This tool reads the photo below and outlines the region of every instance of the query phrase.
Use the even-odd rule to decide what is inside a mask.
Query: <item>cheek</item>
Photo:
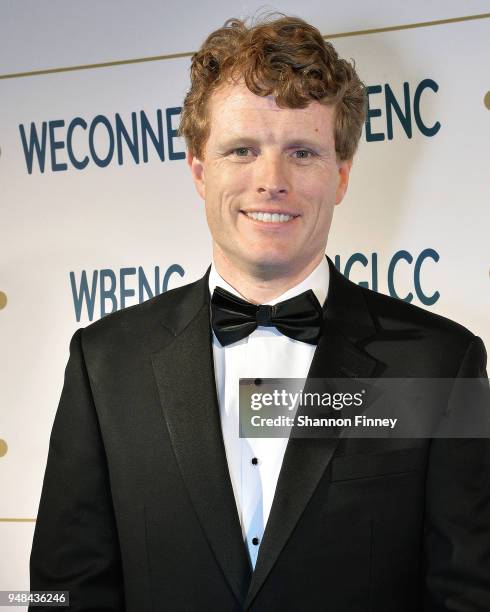
[[[244,201],[243,197],[249,188],[251,183],[248,173],[238,168],[221,167],[215,169],[212,173],[208,174],[206,188],[206,207],[209,208],[209,214],[218,215],[226,215],[237,210]]]
[[[227,229],[234,220],[240,207],[241,198],[237,197],[236,192],[225,185],[219,185],[213,184],[212,189],[207,189],[205,204],[206,215],[209,226],[216,231],[227,231]]]
[[[311,215],[319,219],[324,217],[328,218],[335,203],[336,198],[337,186],[327,177],[323,178],[321,177],[303,184],[300,194],[301,199],[307,208],[315,214]]]

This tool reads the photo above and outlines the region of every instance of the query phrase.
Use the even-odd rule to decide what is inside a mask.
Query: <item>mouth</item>
[[[273,213],[265,211],[243,211],[242,209],[241,213],[250,219],[261,223],[272,224],[285,224],[292,221],[299,216],[291,213],[283,212],[273,212]]]

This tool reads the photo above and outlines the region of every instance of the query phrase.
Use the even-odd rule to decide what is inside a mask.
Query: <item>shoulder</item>
[[[177,318],[183,319],[192,317],[194,310],[198,310],[204,301],[207,288],[206,276],[196,281],[174,289],[169,290],[142,303],[109,314],[84,328],[80,332],[84,349],[91,350],[120,350],[135,348],[144,345],[150,350],[169,337],[173,337],[173,323]]]
[[[360,288],[368,309],[375,322],[378,332],[389,341],[390,337],[399,341],[404,340],[409,340],[408,345],[417,346],[418,359],[422,362],[429,356],[439,355],[441,361],[447,361],[451,355],[455,363],[461,364],[466,359],[476,360],[480,363],[486,363],[486,351],[481,339],[465,326],[451,319],[402,300],[364,288]],[[399,343],[400,351],[403,352]]]
[[[401,325],[412,327],[416,327],[437,333],[454,335],[467,341],[472,339],[474,335],[467,327],[447,317],[434,313],[414,304],[364,288],[361,288],[365,301],[370,312],[377,320],[383,329],[399,329]]]

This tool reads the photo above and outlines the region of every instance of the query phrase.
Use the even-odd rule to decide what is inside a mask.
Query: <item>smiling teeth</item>
[[[252,212],[248,212],[247,216],[259,221],[267,222],[280,223],[286,222],[293,218],[291,215],[274,213]]]

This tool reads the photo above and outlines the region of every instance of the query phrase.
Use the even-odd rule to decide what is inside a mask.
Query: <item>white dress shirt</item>
[[[269,515],[288,439],[282,438],[239,438],[239,378],[306,378],[308,373],[316,346],[288,338],[273,327],[260,326],[245,338],[223,348],[213,333],[213,350],[217,391],[225,450],[243,535],[253,568],[255,566],[261,541]],[[328,294],[329,270],[327,259],[323,258],[321,262],[306,279],[280,296],[267,303],[272,305],[295,296],[309,289],[313,290],[322,307]],[[218,274],[213,263],[209,277],[209,288],[211,296],[215,287],[219,286],[239,297],[243,297]]]

